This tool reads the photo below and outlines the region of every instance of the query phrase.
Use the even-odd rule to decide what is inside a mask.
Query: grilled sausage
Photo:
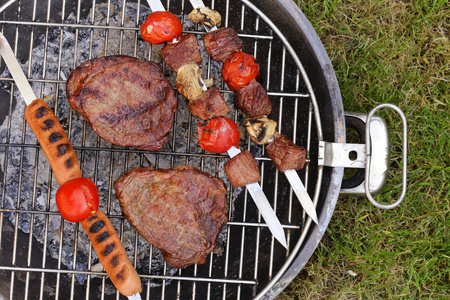
[[[46,103],[40,99],[35,99],[25,110],[25,118],[36,136],[49,162],[59,186],[68,181],[82,176],[76,155],[65,132],[54,113]]]
[[[135,269],[128,258],[127,254],[119,237],[113,226],[108,218],[104,213],[97,211],[95,214],[79,223],[88,235],[94,249],[98,256],[100,261],[111,280],[114,285],[120,293],[126,296],[131,296],[141,292],[142,291],[142,287],[140,279]]]
[[[58,184],[61,185],[70,180],[81,177],[81,172],[76,155],[65,132],[50,107],[42,99],[35,99],[25,110],[25,118],[36,136],[48,160],[53,171]],[[130,296],[141,292],[142,288],[140,279],[136,271],[128,259],[126,252],[117,234],[107,216],[98,210],[95,214],[81,222],[82,227],[86,231],[101,262],[116,288],[125,296]]]

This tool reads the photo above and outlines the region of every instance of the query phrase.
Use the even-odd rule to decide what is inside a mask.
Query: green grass
[[[334,215],[321,243],[306,266],[277,299],[450,299],[450,168],[450,41],[450,3],[446,0],[384,1],[362,0],[318,0],[304,1],[296,0],[298,4],[318,33],[331,59],[339,82],[345,110],[349,111],[368,112],[378,104],[386,102],[396,104],[405,112],[408,122],[408,191],[403,203],[396,209],[387,211],[376,208],[364,198],[340,197]],[[401,184],[401,121],[393,112],[382,111],[381,115],[386,118],[391,132],[391,171],[385,191],[376,197],[379,202],[389,202],[399,196]]]

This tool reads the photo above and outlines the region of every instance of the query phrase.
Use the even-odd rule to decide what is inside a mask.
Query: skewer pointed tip
[[[141,300],[141,297],[139,293],[137,293],[131,296],[127,296],[128,300]]]
[[[312,215],[310,215],[311,219],[318,225],[319,225],[318,219],[316,214],[315,213]]]
[[[284,235],[281,237],[275,237],[284,248],[287,249],[288,247],[287,248],[287,243]]]

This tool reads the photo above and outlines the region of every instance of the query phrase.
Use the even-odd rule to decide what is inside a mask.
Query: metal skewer
[[[287,244],[284,231],[282,226],[271,206],[267,198],[262,190],[260,185],[256,182],[245,185],[248,190],[265,221],[273,235],[285,248],[287,248]],[[242,152],[236,146],[232,146],[227,152],[231,158]]]
[[[31,104],[37,98],[28,81],[24,73],[19,64],[15,55],[12,50],[12,49],[7,40],[1,32],[0,34],[0,54],[5,62],[18,88],[23,99],[27,106]],[[128,297],[129,300],[141,300],[141,297],[139,293],[133,295]]]
[[[160,0],[147,0],[147,2],[149,5],[152,12],[161,11],[165,11],[165,9]]]
[[[294,191],[300,203],[306,212],[317,225],[318,223],[318,219],[314,204],[312,200],[306,190],[303,184],[296,171],[297,170],[287,170],[283,172],[288,180]]]

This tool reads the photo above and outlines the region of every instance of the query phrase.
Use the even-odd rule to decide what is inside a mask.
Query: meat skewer
[[[207,151],[219,153],[227,152],[231,159],[225,165],[225,171],[232,185],[236,187],[242,186],[246,186],[248,190],[270,230],[275,238],[287,249],[287,244],[283,228],[267,198],[258,183],[260,181],[259,168],[256,160],[251,153],[246,150],[242,151],[238,148],[239,134],[237,125],[231,120],[225,117],[218,117],[203,123],[199,123],[197,127],[199,138],[201,148]]]
[[[205,48],[213,60],[224,62],[222,73],[223,78],[231,90],[236,91],[235,102],[236,107],[240,109],[252,118],[260,118],[268,115],[271,111],[271,104],[269,99],[265,90],[255,79],[258,74],[253,75],[255,68],[259,71],[259,66],[255,67],[254,59],[251,55],[241,53],[242,43],[236,33],[232,28],[222,28],[214,31],[204,24],[207,32],[204,38]],[[314,205],[298,175],[294,169],[283,170],[304,209],[316,224],[318,224],[317,216]],[[205,6],[201,0],[189,0],[196,11]],[[239,76],[244,73],[243,79]],[[233,70],[234,65],[237,70]],[[235,62],[233,66],[233,59]],[[280,167],[276,164],[277,168]]]
[[[161,54],[165,63],[177,73],[176,86],[178,91],[190,101],[188,107],[193,116],[198,118],[204,120],[226,115],[230,110],[226,103],[224,98],[217,87],[207,88],[207,86],[212,84],[212,80],[203,80],[201,76],[202,72],[199,67],[202,62],[200,50],[196,37],[191,34],[186,34],[181,37],[177,43],[168,44],[161,50]]]
[[[256,58],[252,55],[242,52],[242,41],[235,30],[230,27],[225,27],[209,32],[205,35],[203,40],[205,48],[208,53],[214,61],[223,63],[222,70],[222,78],[230,89],[235,92],[234,102],[235,106],[251,117],[256,118],[270,114],[272,109],[272,105],[266,91],[262,85],[256,80],[259,75],[259,65],[255,62]]]
[[[200,50],[197,39],[194,35],[190,34],[181,35],[182,29],[181,22],[171,13],[165,10],[160,1],[154,0],[147,0],[152,12],[141,26],[141,35],[143,39],[152,44],[169,43],[161,50],[161,54],[165,63],[177,73],[176,83],[176,87],[179,92],[189,100],[188,108],[195,117],[204,120],[226,115],[230,110],[218,88],[215,87],[208,89],[213,83],[212,79],[202,80],[202,71],[199,67],[202,62]],[[220,23],[220,14],[217,13],[215,20],[209,20],[211,25]],[[157,14],[162,16],[155,16]]]
[[[179,92],[189,99],[190,103],[189,107],[193,115],[204,120],[209,119],[215,120],[218,119],[223,120],[228,118],[219,118],[226,114],[229,110],[224,100],[220,101],[216,100],[214,105],[210,105],[209,99],[209,95],[199,101],[200,105],[204,107],[203,112],[199,113],[194,109],[198,107],[196,104],[191,105],[191,101],[195,100],[214,89],[204,90],[201,78],[201,70],[197,67],[201,62],[201,56],[197,41],[194,36],[189,34],[182,37],[175,43],[166,45],[161,51],[163,59],[177,74],[176,86]],[[241,185],[246,185],[252,197],[274,236],[286,249],[287,247],[286,240],[283,228],[261,188],[256,180],[255,182],[245,182]],[[257,165],[257,163],[253,156],[242,152],[236,147],[237,141],[234,145],[230,145],[221,151],[213,151],[219,153],[228,152],[232,160],[236,155],[236,159],[231,161],[229,169],[235,169],[232,167],[240,164],[232,163],[236,160],[246,162],[250,159],[255,160],[251,165]],[[201,132],[206,132],[210,133],[212,129],[204,130],[208,123],[199,123],[198,126],[200,144],[203,149],[200,136]],[[161,7],[153,1],[148,0],[153,12]],[[218,108],[224,104],[226,108],[222,109]],[[211,112],[206,112],[211,108],[215,109]],[[221,93],[216,92],[210,92],[216,95]],[[222,102],[222,105],[215,105]],[[234,122],[229,120],[236,126]]]
[[[267,144],[266,150],[269,156],[274,163],[276,168],[280,171],[284,173],[306,213],[310,216],[313,221],[318,224],[317,214],[313,202],[310,197],[305,188],[296,171],[303,168],[306,161],[306,149],[295,144],[286,136],[278,133],[275,129],[277,125],[276,122],[267,118],[262,118],[257,120],[253,119],[247,119],[246,124],[246,128],[252,140],[258,144]]]
[[[37,99],[22,70],[6,38],[0,32],[0,53],[8,67],[12,76],[18,87],[27,106],[25,110],[25,118],[36,136],[48,160],[60,187],[57,192],[56,201],[58,208],[65,219],[72,222],[83,221],[90,218],[98,212],[98,189],[90,179],[81,177],[81,171],[75,153],[65,132],[54,113],[43,100]],[[99,255],[99,259],[117,289],[131,300],[141,299],[139,293],[143,290],[139,276],[131,263],[115,230],[110,230],[109,235],[103,237],[103,242],[109,245],[113,244],[120,256],[116,258],[113,265],[108,255]],[[87,232],[88,236],[91,240],[97,252],[98,239],[95,239],[89,230],[82,226]],[[102,218],[103,225],[113,228],[108,218],[104,214]],[[87,182],[90,187],[79,182]],[[120,266],[120,270],[116,266]]]

